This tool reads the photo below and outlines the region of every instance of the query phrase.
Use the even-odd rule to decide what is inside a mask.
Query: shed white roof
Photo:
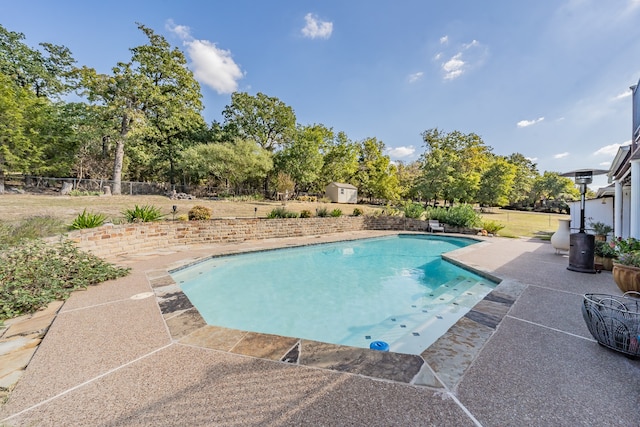
[[[330,186],[335,186],[339,188],[356,189],[357,191],[357,187],[347,183],[341,183],[333,182],[328,185]]]

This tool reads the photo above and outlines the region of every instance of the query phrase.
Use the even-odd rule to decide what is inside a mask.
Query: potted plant
[[[640,240],[629,238],[625,240],[619,239],[613,243],[612,246],[618,253],[618,257],[614,262],[612,273],[616,285],[624,292],[633,291],[640,292]]]
[[[612,271],[613,267],[613,263],[618,254],[617,250],[605,241],[595,241],[594,252],[594,263],[601,265],[603,270]]]
[[[595,239],[598,241],[606,241],[607,235],[613,231],[612,227],[602,222],[591,222],[589,225],[593,231],[595,235]]]

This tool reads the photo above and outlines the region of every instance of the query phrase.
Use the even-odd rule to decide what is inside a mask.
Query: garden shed
[[[335,203],[357,203],[357,188],[350,184],[333,182],[326,186],[325,192],[325,196]]]

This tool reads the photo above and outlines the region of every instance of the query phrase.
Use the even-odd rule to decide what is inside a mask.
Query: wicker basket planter
[[[631,291],[640,292],[640,268],[630,266],[617,263],[614,262],[613,267],[612,274],[614,281],[622,292],[626,292]]]
[[[630,356],[640,357],[640,299],[636,298],[640,293],[636,292],[629,292],[620,297],[603,294],[585,294],[582,307],[582,314],[590,333],[601,345]]]

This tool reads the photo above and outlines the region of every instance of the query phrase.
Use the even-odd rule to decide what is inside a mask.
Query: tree
[[[390,158],[384,154],[384,143],[374,138],[367,138],[360,143],[359,164],[359,168],[355,178],[359,192],[371,199],[376,198],[391,200],[396,200],[399,196],[398,182],[395,167],[391,165]]]
[[[482,204],[490,206],[505,206],[509,202],[508,197],[513,188],[514,180],[516,176],[516,166],[509,162],[503,157],[496,157],[490,164],[483,174],[480,181],[480,187],[477,194],[477,201]]]
[[[41,50],[31,48],[22,42],[25,37],[23,33],[12,32],[0,25],[0,73],[6,76],[18,86],[29,90],[38,97],[58,98],[72,89],[74,82],[74,66],[75,62],[69,49],[63,46],[46,43],[40,43]]]
[[[331,182],[349,183],[354,184],[352,181],[358,169],[358,161],[359,149],[358,145],[349,140],[347,136],[344,132],[338,132],[325,146],[323,152],[323,163],[318,184],[321,191]]]
[[[200,112],[202,108],[200,89],[192,74],[186,67],[186,59],[180,50],[171,48],[164,38],[143,25],[138,23],[138,28],[148,37],[148,43],[131,49],[132,57],[130,62],[117,64],[112,70],[112,76],[97,74],[94,69],[84,68],[81,73],[83,85],[87,88],[86,96],[89,100],[103,106],[103,117],[112,124],[112,132],[107,136],[115,140],[115,149],[113,167],[113,194],[121,194],[121,182],[124,164],[125,149],[127,145],[142,152],[137,154],[137,158],[146,158],[148,163],[168,161],[170,170],[169,174],[173,183],[175,172],[175,164],[178,153],[189,139],[189,133],[204,125]],[[133,141],[138,144],[127,144]]]
[[[88,100],[97,106],[101,106],[100,114],[105,122],[110,122],[109,133],[103,136],[115,141],[115,148],[112,177],[113,183],[112,194],[117,195],[121,194],[121,183],[126,142],[131,137],[130,132],[145,125],[142,112],[143,104],[139,97],[141,82],[131,63],[120,63],[112,69],[113,76],[99,74],[93,69],[84,66],[81,71],[82,85],[86,90],[85,94]]]
[[[233,186],[237,191],[243,185],[252,182],[258,182],[264,179],[273,167],[272,156],[268,151],[256,145],[253,141],[245,140],[237,140],[233,142],[202,144],[188,148],[184,152],[178,165],[183,172],[186,182],[199,184],[209,181],[213,183],[222,183],[228,190]]]
[[[560,176],[560,173],[545,171],[543,175],[536,178],[534,182],[532,192],[533,192],[535,201],[543,199],[546,200],[574,200],[579,198],[580,194],[574,183],[570,178]]]
[[[507,161],[516,167],[516,173],[511,190],[508,196],[509,204],[513,205],[519,203],[529,200],[535,179],[539,176],[537,169],[536,164],[519,153],[513,153],[506,158]]]
[[[39,157],[38,148],[29,136],[29,110],[36,107],[41,101],[29,90],[15,85],[6,75],[0,74],[0,193],[4,193],[4,185],[5,173],[10,171],[23,172],[28,171],[35,158]]]
[[[132,49],[132,62],[137,64],[137,73],[141,76],[140,97],[144,104],[143,112],[148,124],[143,130],[142,140],[149,144],[154,163],[169,162],[169,182],[175,185],[176,163],[180,151],[194,142],[192,135],[205,127],[201,112],[203,108],[199,83],[195,79],[192,72],[187,68],[185,55],[177,48],[172,48],[164,38],[143,25],[138,25],[148,38],[150,43]]]
[[[407,164],[399,161],[396,166],[401,199],[421,200],[424,197],[420,193],[418,184],[421,173],[421,165],[419,161],[415,161]]]
[[[222,114],[225,120],[224,126],[228,129],[228,132],[241,138],[252,140],[263,148],[271,152],[275,151],[278,147],[292,139],[296,128],[296,117],[293,109],[277,98],[268,96],[262,93],[252,96],[243,92],[234,92],[231,98],[231,104],[225,107]]]
[[[425,152],[421,158],[423,174],[418,181],[418,191],[428,199],[436,199],[441,198],[452,202],[454,201],[469,202],[474,200],[480,185],[480,179],[488,164],[491,152],[491,148],[485,145],[481,138],[475,134],[464,134],[458,131],[444,133],[436,129],[431,129],[421,133],[425,144]]]
[[[319,177],[323,163],[322,149],[326,146],[333,136],[333,132],[322,125],[299,126],[296,133],[292,141],[284,144],[282,149],[274,154],[274,171],[286,173],[295,183],[298,190],[309,191],[316,184]]]
[[[62,108],[64,104],[54,102],[71,87],[71,71],[75,62],[67,48],[45,43],[40,45],[44,52],[30,47],[23,43],[24,34],[9,31],[0,25],[0,193],[4,193],[4,179],[7,172],[28,173],[42,168],[46,163],[47,155],[61,152],[60,148],[69,141],[65,138],[69,133]]]

